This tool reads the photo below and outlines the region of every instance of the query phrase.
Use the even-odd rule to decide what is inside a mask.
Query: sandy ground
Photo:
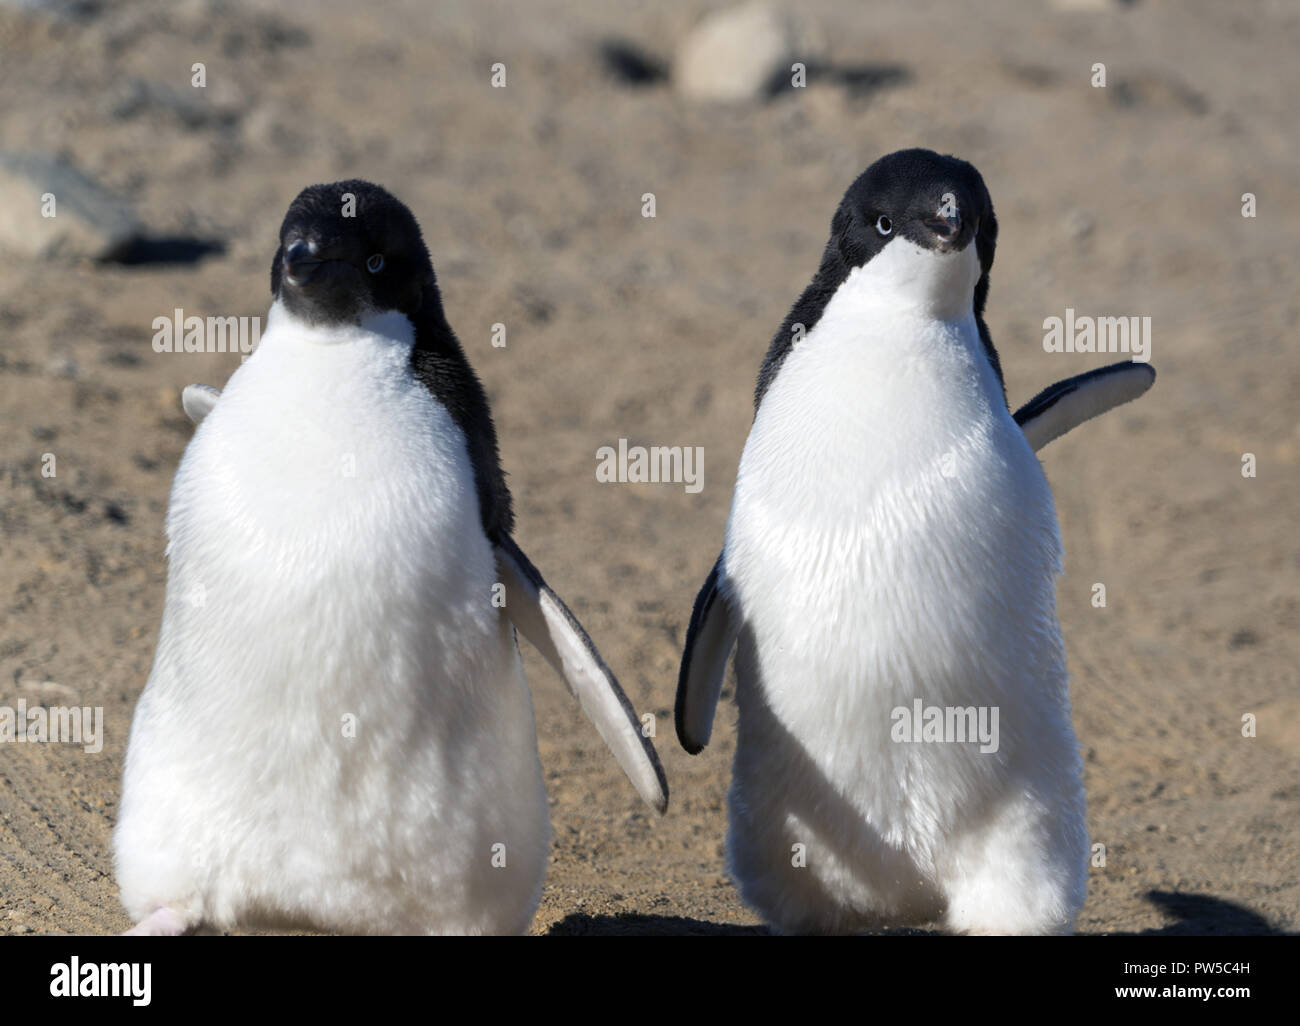
[[[709,933],[759,930],[723,871],[722,847],[735,715],[727,703],[709,751],[691,758],[677,748],[670,723],[676,672],[691,602],[720,545],[759,362],[772,333],[815,268],[834,207],[853,176],[881,153],[914,144],[958,154],[983,171],[1002,225],[988,316],[1015,406],[1047,383],[1110,359],[1042,351],[1042,319],[1077,312],[1150,315],[1159,381],[1148,396],[1044,449],[1068,558],[1057,601],[1071,664],[1075,727],[1086,758],[1090,835],[1107,847],[1106,867],[1093,869],[1079,930],[1092,933],[1256,933],[1297,929],[1300,778],[1297,330],[1300,11],[1286,3],[1143,2],[1093,13],[1007,0],[957,7],[931,2],[802,5],[828,41],[829,70],[767,102],[720,109],[690,104],[661,83],[636,88],[612,76],[597,54],[602,39],[627,38],[665,60],[708,5],[698,1],[617,5],[477,2],[268,6],[195,2],[130,4],[58,18],[0,3],[0,121],[5,148],[64,155],[127,199],[156,233],[222,240],[226,251],[191,265],[101,265],[0,255],[0,602],[0,703],[103,706],[107,739],[97,755],[73,745],[5,745],[0,751],[0,933],[114,932],[128,927],[113,878],[110,843],[130,714],[149,671],[165,587],[163,520],[171,478],[190,433],[177,393],[189,381],[225,382],[238,357],[154,354],[151,321],[177,307],[202,315],[265,315],[274,233],[287,202],[306,183],[360,175],[386,184],[409,204],[424,225],[451,321],[489,390],[519,515],[517,537],[583,620],[640,710],[655,712],[673,803],[662,820],[643,806],[555,676],[527,650],[556,841],[535,933]],[[596,483],[595,451],[618,442],[704,446],[705,487]],[[206,62],[209,88],[196,100],[188,82],[193,61]],[[489,87],[494,61],[507,63],[507,89]],[[1241,217],[1242,193],[1256,193],[1259,217]],[[1088,84],[1096,61],[1107,63],[1107,89]],[[506,349],[489,344],[494,322],[509,326]],[[657,218],[641,218],[642,193],[656,193]],[[42,454],[57,455],[57,478],[41,477]],[[1256,454],[1258,476],[1242,477],[1242,454]],[[1242,737],[1244,713],[1256,715],[1257,737]],[[1090,603],[1096,582],[1107,586],[1106,608]]]

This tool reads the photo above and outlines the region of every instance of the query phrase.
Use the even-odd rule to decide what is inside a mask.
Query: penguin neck
[[[943,253],[921,247],[905,238],[896,238],[871,260],[848,274],[839,290],[855,296],[858,302],[874,304],[891,312],[893,316],[959,323],[973,316],[976,286],[981,277],[981,268],[974,245],[969,245],[957,252]]]
[[[963,288],[954,295],[938,295],[931,282],[875,269],[870,264],[853,270],[832,294],[816,326],[808,333],[807,342],[838,350],[838,357],[854,366],[861,360],[887,362],[892,367],[900,363],[914,366],[923,361],[934,346],[976,350],[981,347],[979,325],[974,308],[972,291]]]
[[[364,342],[389,344],[407,350],[416,343],[417,329],[408,316],[400,311],[377,311],[364,314],[358,322],[312,323],[297,317],[278,296],[273,302],[267,315],[267,326],[259,346],[301,345],[327,347],[346,346]]]

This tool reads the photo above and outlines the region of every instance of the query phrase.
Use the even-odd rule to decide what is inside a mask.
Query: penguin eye
[[[366,260],[366,266],[370,273],[375,274],[383,269],[385,261],[383,254],[373,254]]]
[[[883,214],[878,217],[875,225],[876,229],[881,236],[887,236],[891,234],[892,230],[892,223],[889,217]]]

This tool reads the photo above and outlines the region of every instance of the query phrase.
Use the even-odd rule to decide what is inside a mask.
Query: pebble
[[[708,14],[687,35],[677,52],[672,74],[675,90],[688,99],[706,102],[744,102],[765,98],[790,81],[794,62],[810,65],[822,57],[823,48],[807,24],[791,13],[759,0]]]
[[[111,259],[144,232],[129,205],[65,160],[37,153],[0,150],[0,191],[7,199],[0,207],[0,250],[19,257]],[[53,216],[43,216],[46,193],[53,196]]]

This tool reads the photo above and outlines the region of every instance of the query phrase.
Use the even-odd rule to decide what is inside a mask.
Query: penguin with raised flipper
[[[839,933],[935,921],[965,934],[1070,932],[1085,896],[1088,849],[1082,769],[1070,715],[1065,654],[1053,592],[1063,558],[1052,494],[1034,451],[1079,423],[1143,393],[1155,377],[1149,364],[1124,363],[1059,382],[1013,415],[1007,406],[1001,368],[983,317],[998,228],[985,182],[970,163],[924,150],[905,150],[880,158],[853,183],[837,209],[819,270],[777,333],[759,375],[755,417],[741,458],[724,547],[693,607],[679,679],[675,719],[680,742],[692,754],[707,745],[729,655],[736,649],[738,733],[729,803],[728,861],[743,898],[781,932]]]

